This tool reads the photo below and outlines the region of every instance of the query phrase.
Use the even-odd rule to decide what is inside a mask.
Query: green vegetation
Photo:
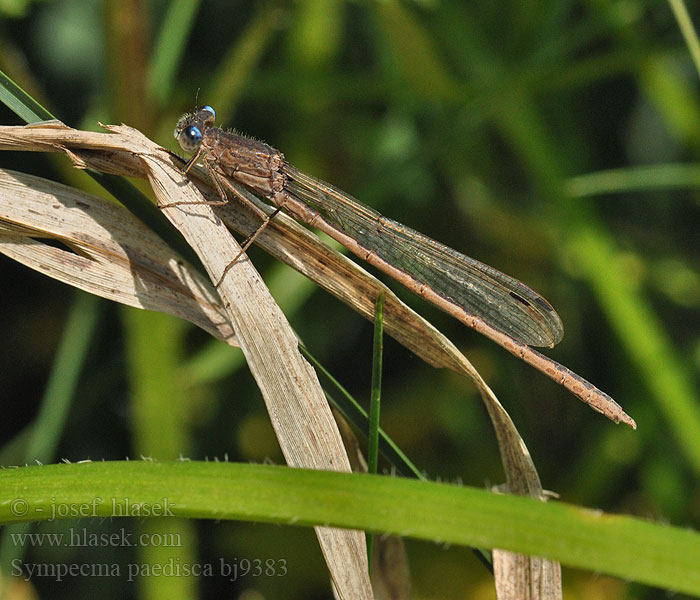
[[[390,283],[394,290],[449,337],[475,365],[503,403],[532,455],[544,487],[562,498],[542,504],[474,489],[505,480],[493,431],[476,389],[444,369],[434,370],[385,336],[381,426],[429,480],[458,481],[465,487],[365,476],[355,478],[244,464],[283,461],[261,399],[239,353],[181,321],[89,298],[5,258],[0,259],[3,294],[2,404],[5,409],[0,447],[3,466],[93,460],[89,465],[55,465],[2,471],[3,490],[36,506],[87,501],[89,496],[176,497],[188,507],[177,519],[59,520],[6,527],[0,555],[11,574],[14,559],[30,564],[163,564],[172,559],[190,563],[272,558],[288,560],[286,577],[202,578],[185,586],[162,577],[141,577],[137,585],[119,577],[34,578],[30,581],[45,597],[221,597],[255,589],[270,598],[329,596],[328,572],[309,525],[317,522],[412,534],[406,541],[415,597],[482,597],[494,578],[465,547],[498,544],[563,560],[564,597],[665,598],[669,589],[700,595],[697,531],[700,527],[700,266],[700,175],[700,91],[692,19],[682,3],[514,0],[489,3],[314,0],[250,2],[146,2],[139,11],[130,4],[66,1],[2,4],[0,69],[54,115],[72,127],[97,130],[101,123],[127,123],[175,151],[172,130],[179,114],[199,103],[215,106],[219,123],[277,146],[294,165],[353,194],[386,214],[533,286],[557,308],[567,330],[561,345],[544,351],[613,396],[638,423],[637,432],[613,425],[542,375],[456,321]],[[372,382],[372,325],[292,271],[253,248],[249,254],[306,346],[367,408]],[[45,547],[12,543],[16,532],[70,531],[178,534],[183,547]],[[36,174],[107,196],[105,191],[59,155],[1,153],[0,167]],[[0,89],[2,125],[45,118],[38,105],[19,107],[19,91]],[[109,181],[117,198],[138,212],[139,195],[133,186]],[[157,229],[160,214],[143,204],[138,217]],[[0,507],[3,524],[13,520],[4,494]],[[379,474],[392,468],[380,459]],[[145,182],[131,182],[147,195]],[[578,507],[603,510],[602,517]]]

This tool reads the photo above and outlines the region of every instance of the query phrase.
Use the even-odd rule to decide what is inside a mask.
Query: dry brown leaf
[[[124,208],[97,197],[63,185],[33,176],[0,169],[0,252],[44,274],[99,296],[132,306],[164,312],[191,322],[230,345],[236,345],[234,333],[217,293],[209,281],[189,265],[157,236]]]

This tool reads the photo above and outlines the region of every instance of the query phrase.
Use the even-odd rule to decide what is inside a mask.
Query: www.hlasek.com
[[[11,574],[29,581],[33,579],[44,578],[62,581],[69,578],[86,577],[124,577],[130,582],[142,577],[211,577],[218,576],[234,581],[246,577],[282,577],[287,575],[286,559],[237,559],[232,562],[221,557],[217,562],[203,563],[185,563],[179,558],[171,558],[163,563],[129,563],[124,565],[116,563],[24,563],[19,559],[12,560]]]
[[[90,532],[85,528],[71,528],[67,532],[35,533],[22,533],[18,532],[10,534],[12,544],[16,546],[48,547],[144,547],[148,546],[157,547],[182,547],[181,535],[177,533],[142,533],[136,535],[121,528],[117,531],[110,533],[98,533]]]

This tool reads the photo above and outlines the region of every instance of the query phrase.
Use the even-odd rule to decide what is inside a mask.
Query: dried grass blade
[[[212,285],[126,210],[103,199],[48,180],[7,170],[0,170],[0,252],[49,276],[99,296],[132,306],[164,312],[189,321],[230,345],[236,345],[234,332]]]

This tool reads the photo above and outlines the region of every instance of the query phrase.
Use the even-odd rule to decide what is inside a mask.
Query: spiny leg
[[[202,162],[210,178],[214,184],[216,188],[218,194],[221,200],[219,201],[207,201],[207,204],[214,206],[219,206],[224,205],[228,203],[228,198],[226,194],[221,186],[219,181],[220,177],[215,170],[211,165],[210,161],[205,157]],[[226,181],[222,179],[222,181]]]
[[[203,151],[201,145],[197,151],[189,160],[186,164],[184,169],[183,172],[184,174],[188,174],[188,173],[194,164],[196,163]]]
[[[228,199],[218,180],[217,172],[212,167],[208,159],[206,153],[202,159],[202,163],[207,171],[209,177],[218,193],[220,200],[185,201],[178,201],[159,205],[161,209],[175,206],[205,204],[212,206],[220,206],[228,203]],[[194,156],[189,160],[182,173],[187,174],[203,152],[200,148]]]
[[[228,203],[228,197],[221,186],[221,182],[244,204],[262,219],[261,225],[244,241],[238,254],[225,268],[215,286],[218,287],[229,270],[239,259],[267,226],[272,218],[281,210],[278,206],[269,215],[260,208],[213,168],[206,154],[202,162],[221,200],[217,201],[206,200],[202,201],[181,201],[160,205],[160,209],[179,205],[198,204],[207,204],[211,206],[220,206]],[[201,148],[187,163],[183,172],[187,174],[203,152]]]
[[[226,179],[222,179],[222,183],[238,198],[247,206],[253,210],[257,215],[261,217],[262,221],[261,225],[241,244],[241,249],[234,259],[228,263],[215,285],[217,288],[230,269],[240,258],[274,217],[281,209],[277,206],[269,215],[262,210],[237,189]]]

